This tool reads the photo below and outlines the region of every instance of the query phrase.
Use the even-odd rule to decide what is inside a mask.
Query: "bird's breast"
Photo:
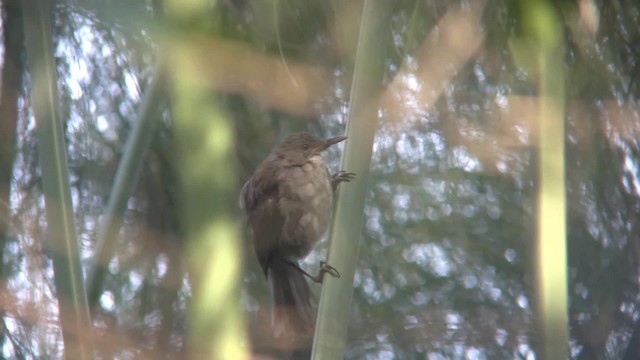
[[[301,255],[309,250],[323,235],[327,230],[333,199],[330,176],[322,156],[315,156],[301,166],[290,167],[280,173],[280,184],[279,201],[280,209],[285,218],[285,240],[295,255]]]
[[[330,177],[323,159],[319,156],[314,156],[302,166],[293,167],[283,174],[282,183],[288,184],[286,185],[282,195],[289,198],[293,201],[300,201],[302,205],[308,205],[311,211],[315,210],[320,211],[328,211],[332,204],[332,194]]]

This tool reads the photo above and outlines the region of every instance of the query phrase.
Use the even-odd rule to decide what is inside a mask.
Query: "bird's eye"
[[[304,143],[306,144],[303,144],[303,149],[306,150],[309,148],[308,144]]]

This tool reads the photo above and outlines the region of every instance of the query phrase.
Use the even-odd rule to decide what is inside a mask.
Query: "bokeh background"
[[[538,115],[535,56],[530,40],[529,2],[501,0],[394,0],[379,45],[384,67],[375,137],[355,278],[345,359],[536,359],[535,264]],[[306,130],[327,138],[346,132],[353,72],[363,1],[211,0],[196,22],[169,15],[180,11],[157,0],[62,0],[51,2],[51,26],[60,110],[66,144],[71,197],[80,258],[86,278],[94,266],[99,231],[114,183],[114,178],[154,77],[177,71],[174,62],[159,67],[163,57],[178,57],[167,44],[177,32],[195,31],[198,46],[185,50],[181,71],[194,72],[233,130],[233,158],[212,171],[235,174],[234,195],[282,135]],[[640,172],[640,105],[640,3],[627,0],[567,0],[544,2],[559,20],[559,27],[547,27],[560,41],[565,111],[565,130],[569,319],[569,354],[572,359],[640,359]],[[188,341],[188,308],[192,292],[185,255],[185,233],[180,213],[180,167],[174,129],[172,79],[170,74],[149,109],[154,122],[132,193],[113,243],[115,252],[102,264],[108,271],[89,300],[94,348],[97,358],[183,358]],[[0,114],[0,350],[1,358],[62,358],[64,349],[50,248],[47,242],[43,191],[30,89],[33,81],[27,66],[24,27],[29,25],[21,0],[2,0]],[[243,273],[240,302],[248,337],[253,342],[268,321],[269,289],[255,260],[239,209],[226,209],[241,232]],[[326,253],[326,241],[304,263],[313,270]],[[332,171],[340,167],[341,147],[326,154]]]

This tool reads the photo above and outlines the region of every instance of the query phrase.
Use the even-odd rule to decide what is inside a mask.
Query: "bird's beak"
[[[336,137],[325,140],[320,149],[320,151],[326,150],[329,147],[333,145],[343,141],[347,139],[347,137],[343,136],[340,136]]]

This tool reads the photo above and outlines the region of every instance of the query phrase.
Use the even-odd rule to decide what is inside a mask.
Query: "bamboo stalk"
[[[36,120],[39,158],[41,170],[47,221],[47,246],[50,250],[54,269],[54,280],[58,301],[59,317],[63,335],[65,359],[92,359],[92,348],[86,335],[91,329],[91,325],[84,286],[77,239],[75,229],[66,155],[66,147],[58,93],[53,41],[50,18],[51,12],[48,1],[24,0],[25,32],[28,65],[31,77],[31,93],[33,112]]]
[[[189,357],[195,359],[248,359],[242,308],[240,300],[240,289],[242,277],[243,244],[236,221],[237,197],[237,183],[234,165],[234,133],[232,124],[214,95],[201,83],[202,73],[190,66],[189,54],[202,47],[201,26],[210,28],[212,20],[205,14],[210,14],[209,1],[189,1],[173,0],[166,3],[167,15],[174,25],[174,32],[168,36],[167,41],[171,73],[172,111],[178,155],[178,170],[180,185],[180,209],[183,228],[186,234],[186,252],[192,295],[189,305],[189,337],[187,341]],[[208,71],[216,73],[225,72],[224,68],[214,67]],[[221,56],[231,56],[222,52]]]
[[[118,167],[105,213],[99,228],[96,248],[87,282],[88,292],[88,302],[91,308],[95,306],[102,292],[103,283],[107,272],[107,266],[114,254],[118,243],[117,238],[123,219],[123,215],[126,209],[127,203],[137,183],[141,167],[160,117],[158,105],[163,94],[162,90],[164,85],[163,61],[159,60],[154,69],[151,82],[145,93],[133,130],[129,137],[122,159]]]
[[[339,191],[331,229],[328,263],[340,270],[341,278],[325,277],[320,298],[312,356],[313,359],[342,359],[346,345],[347,329],[353,292],[353,282],[358,254],[359,241],[364,222],[364,207],[373,143],[378,121],[379,93],[382,88],[382,79],[384,72],[384,60],[386,56],[386,48],[381,41],[387,37],[385,33],[389,15],[389,2],[384,0],[365,0],[354,68],[354,75],[351,93],[349,119],[347,133],[348,138],[343,155],[342,169],[357,174],[356,180],[344,185]]]
[[[565,150],[565,123],[564,116],[565,98],[563,64],[562,25],[559,16],[549,1],[522,1],[523,13],[522,23],[528,40],[524,46],[530,46],[536,55],[534,64],[538,91],[538,116],[537,121],[539,134],[537,151],[538,161],[537,215],[536,268],[536,299],[538,347],[537,351],[541,359],[565,359],[569,357],[568,314],[568,299],[566,223]]]

